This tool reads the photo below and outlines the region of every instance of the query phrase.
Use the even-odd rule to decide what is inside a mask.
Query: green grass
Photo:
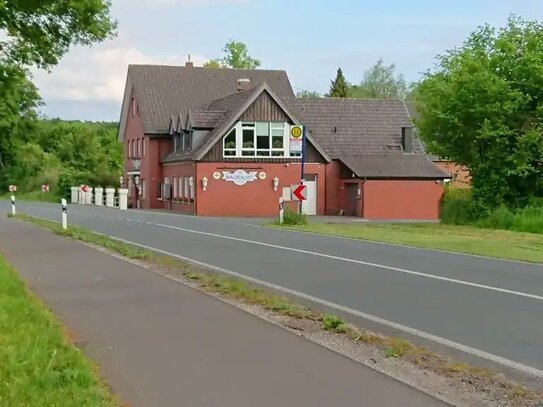
[[[92,364],[71,342],[56,319],[41,302],[30,293],[9,264],[0,255],[0,406],[32,407],[37,406],[115,406],[119,405],[110,394],[106,385],[101,381]]]
[[[514,260],[538,263],[543,263],[543,235],[510,231],[483,229],[475,227],[437,224],[358,224],[315,224],[292,226],[283,226],[286,228],[317,233],[382,242],[407,245],[424,248],[435,249]]]
[[[51,192],[47,193],[39,191],[35,192],[23,193],[18,192],[13,194],[12,193],[2,194],[0,196],[0,200],[11,200],[11,195],[15,195],[16,201],[27,201],[50,202],[60,202],[61,198]]]

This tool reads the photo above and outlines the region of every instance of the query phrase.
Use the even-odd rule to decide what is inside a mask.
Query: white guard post
[[[77,187],[71,187],[71,202],[72,204],[77,203],[79,202],[78,198],[79,192],[79,188]]]
[[[62,216],[61,214],[62,222],[62,227],[65,231],[67,228],[67,203],[66,199],[62,199],[61,202],[61,206]]]
[[[113,188],[107,188],[105,189],[106,199],[106,206],[109,207],[114,207],[114,201],[115,189]]]
[[[119,189],[119,209],[122,210],[127,210],[128,208],[128,189],[121,189],[123,188]]]
[[[85,204],[90,205],[92,205],[93,191],[92,187],[89,187],[89,188],[88,192],[84,193],[85,195]]]
[[[93,189],[95,194],[94,197],[94,204],[98,206],[103,206],[103,193],[104,191],[102,187],[97,187]]]
[[[17,215],[16,214],[15,200],[15,196],[13,195],[11,195],[11,211],[13,216]]]
[[[284,218],[284,199],[285,198],[281,197],[279,199],[279,223],[282,224],[283,224]]]

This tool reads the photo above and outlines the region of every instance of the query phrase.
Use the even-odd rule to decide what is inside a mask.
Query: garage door
[[[306,179],[304,183],[307,187],[307,200],[303,201],[302,206],[302,210],[304,214],[309,215],[317,215],[317,175],[306,175]]]

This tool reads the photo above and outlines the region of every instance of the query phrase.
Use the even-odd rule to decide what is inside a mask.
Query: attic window
[[[224,139],[223,149],[224,153],[224,156],[235,156],[236,154],[236,130],[235,128],[231,130],[231,131]]]
[[[131,108],[132,112],[132,117],[135,117],[137,113],[137,106],[135,97],[132,97],[132,104]]]

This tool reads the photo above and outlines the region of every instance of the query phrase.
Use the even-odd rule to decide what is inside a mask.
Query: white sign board
[[[247,172],[243,170],[237,170],[233,172],[225,171],[222,172],[223,176],[222,179],[229,182],[233,182],[235,185],[242,186],[249,182],[255,181],[258,177],[256,171]]]
[[[303,147],[303,126],[292,126],[290,130],[290,136],[289,149],[290,153],[302,153]]]

